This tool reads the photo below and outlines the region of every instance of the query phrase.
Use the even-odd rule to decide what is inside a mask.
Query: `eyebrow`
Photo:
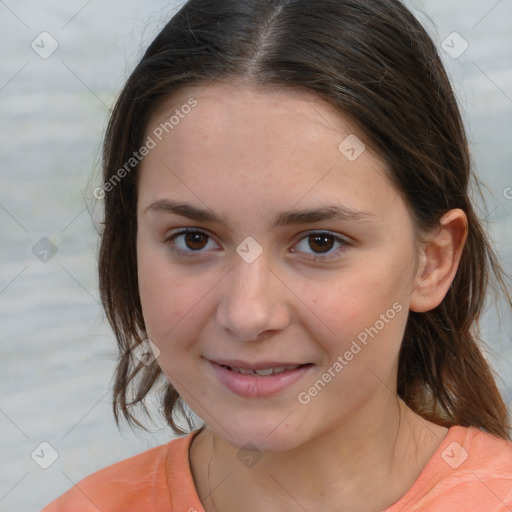
[[[290,210],[281,213],[277,215],[274,221],[273,227],[281,227],[289,225],[308,224],[327,220],[350,221],[354,221],[375,220],[375,215],[369,212],[365,212],[338,205],[331,205],[315,209]],[[180,215],[196,221],[216,223],[223,226],[229,230],[229,224],[226,219],[207,208],[199,208],[188,203],[180,203],[165,199],[160,199],[148,206],[144,211],[144,213],[151,211]]]

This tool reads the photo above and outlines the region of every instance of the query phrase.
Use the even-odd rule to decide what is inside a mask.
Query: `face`
[[[208,86],[184,88],[154,115],[146,133],[154,146],[143,160],[138,185],[138,222],[137,251],[140,294],[148,336],[160,351],[158,361],[165,375],[195,413],[203,419],[214,433],[239,448],[249,442],[264,450],[290,450],[344,425],[369,407],[374,415],[396,387],[397,360],[415,280],[415,233],[411,217],[398,191],[388,182],[386,164],[361,143],[363,136],[329,104],[305,92],[260,90],[218,82]],[[174,123],[161,129],[174,113]]]

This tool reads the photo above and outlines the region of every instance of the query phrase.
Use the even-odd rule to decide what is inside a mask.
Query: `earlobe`
[[[410,310],[416,312],[424,312],[432,310],[440,304],[446,295],[456,274],[468,232],[468,224],[466,214],[460,209],[453,209],[444,214],[440,221],[440,225],[436,232],[425,245],[420,256],[418,268],[415,279],[416,285],[411,295]]]

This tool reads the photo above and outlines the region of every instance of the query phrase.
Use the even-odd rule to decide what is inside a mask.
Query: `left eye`
[[[301,252],[307,252],[305,249],[309,248],[313,249],[313,261],[320,261],[330,259],[338,253],[341,252],[348,243],[341,238],[329,232],[314,232],[316,233],[311,233],[304,237],[295,247],[299,247],[303,245]],[[332,247],[337,243],[341,246],[336,250],[331,252]],[[292,249],[292,252],[297,252],[297,249]],[[326,256],[323,255],[329,252],[330,250],[330,254]]]

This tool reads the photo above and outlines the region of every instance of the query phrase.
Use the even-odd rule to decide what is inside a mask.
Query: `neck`
[[[352,416],[351,420],[291,450],[259,454],[243,453],[254,459],[240,457],[240,451],[217,436],[207,428],[197,436],[192,445],[190,455],[192,470],[198,493],[207,512],[238,510],[271,512],[284,509],[289,510],[327,511],[378,512],[391,505],[407,492],[446,434],[447,429],[425,421],[414,413],[401,401],[390,394],[390,399],[380,410],[381,416],[375,417],[375,408],[369,407]],[[249,463],[241,464],[242,458]]]

